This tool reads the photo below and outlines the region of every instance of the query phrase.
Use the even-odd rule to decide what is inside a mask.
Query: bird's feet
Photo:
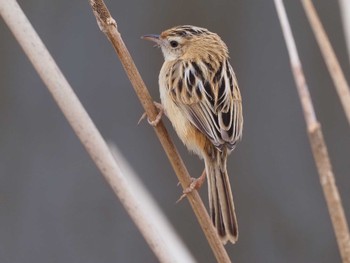
[[[158,110],[158,113],[155,119],[153,120],[149,120],[151,119],[147,118],[149,124],[153,126],[153,127],[157,126],[162,117],[162,116],[164,113],[164,109],[161,103],[155,102],[155,101],[153,102],[155,106]],[[139,118],[138,124],[147,116],[146,112],[144,112],[140,119]]]
[[[186,196],[194,190],[199,190],[203,184],[206,178],[206,174],[204,170],[202,174],[200,177],[196,178],[191,178],[191,182],[189,186],[183,190],[183,194],[180,197],[176,202],[177,203],[184,199]]]

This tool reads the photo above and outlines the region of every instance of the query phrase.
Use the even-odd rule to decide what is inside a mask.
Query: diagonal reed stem
[[[312,29],[314,33],[322,54],[327,66],[329,72],[331,76],[340,100],[349,124],[350,126],[350,89],[343,72],[337,59],[334,51],[319,18],[311,0],[302,0],[302,3],[310,24]]]
[[[90,0],[90,4],[96,17],[98,25],[102,32],[104,32],[114,48],[118,56],[141,103],[150,119],[153,120],[157,117],[157,112],[152,99],[125,45],[117,28],[117,25],[115,21],[111,16],[109,11],[102,0]],[[203,203],[197,191],[193,191],[187,195],[188,199],[200,225],[209,243],[218,262],[231,262],[226,251],[215,230]],[[175,146],[171,140],[163,123],[160,121],[157,126],[154,127],[155,131],[180,182],[183,188],[190,186],[191,178]]]
[[[310,94],[305,79],[300,60],[297,51],[295,43],[288,20],[282,0],[275,0],[275,4],[289,54],[293,75],[295,79],[296,85],[301,102],[307,127],[308,134],[314,158],[320,178],[321,183],[331,219],[336,238],[343,263],[350,263],[350,243],[349,230],[341,200],[335,181],[335,179],[330,160],[325,142],[323,136],[321,126],[317,120],[314,110]]]

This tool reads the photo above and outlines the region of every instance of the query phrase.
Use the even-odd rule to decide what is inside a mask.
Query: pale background
[[[302,113],[290,69],[285,45],[272,1],[245,0],[227,1],[105,1],[118,23],[123,37],[153,97],[159,101],[157,78],[162,62],[161,52],[139,38],[142,34],[155,33],[179,24],[191,24],[206,27],[218,33],[228,45],[243,96],[245,124],[243,140],[228,161],[240,229],[239,244],[226,247],[234,262],[340,262],[339,254],[308,142]],[[101,263],[114,262],[156,262],[157,260],[92,162],[5,24],[0,24],[0,263],[49,262]],[[215,261],[187,201],[175,204],[181,192],[177,180],[151,127],[145,122],[138,126],[136,124],[143,111],[125,74],[111,46],[98,28],[88,1],[21,0],[19,2],[69,81],[104,137],[115,142],[140,176],[197,260],[204,263]],[[349,127],[314,38],[299,1],[285,1],[318,117],[322,124],[347,216],[350,219],[350,144]],[[349,81],[349,65],[337,1],[314,1],[346,75]],[[165,121],[191,173],[197,177],[203,169],[203,163],[188,153]],[[206,184],[200,192],[207,203]]]

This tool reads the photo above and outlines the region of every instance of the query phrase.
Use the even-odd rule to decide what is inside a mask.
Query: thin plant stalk
[[[350,89],[333,49],[325,31],[314,7],[311,0],[302,0],[302,3],[310,24],[312,29],[314,33],[322,54],[327,66],[329,72],[331,76],[340,100],[347,119],[350,126]]]
[[[307,130],[314,158],[320,178],[321,184],[331,219],[341,257],[343,263],[350,263],[350,241],[349,230],[342,204],[340,195],[336,186],[335,179],[330,160],[320,124],[317,120],[309,91],[304,75],[294,40],[289,23],[282,0],[274,0],[278,15],[289,54],[291,66],[297,89],[299,95],[307,126]]]
[[[125,159],[118,149],[116,145],[109,143],[109,147],[121,172],[117,176],[118,182],[126,193],[126,198],[133,205],[127,207],[128,212],[145,238],[148,244],[159,260],[163,262],[181,263],[186,262],[191,263],[195,263],[196,261],[182,242],[154,199],[141,181],[139,177]]]

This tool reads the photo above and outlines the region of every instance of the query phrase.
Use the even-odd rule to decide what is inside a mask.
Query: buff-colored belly
[[[160,93],[161,101],[167,116],[171,122],[173,126],[179,137],[189,150],[195,153],[202,158],[203,156],[203,151],[206,139],[206,138],[189,120],[185,113],[173,102],[172,98],[168,95],[168,91],[164,88],[160,88]]]

